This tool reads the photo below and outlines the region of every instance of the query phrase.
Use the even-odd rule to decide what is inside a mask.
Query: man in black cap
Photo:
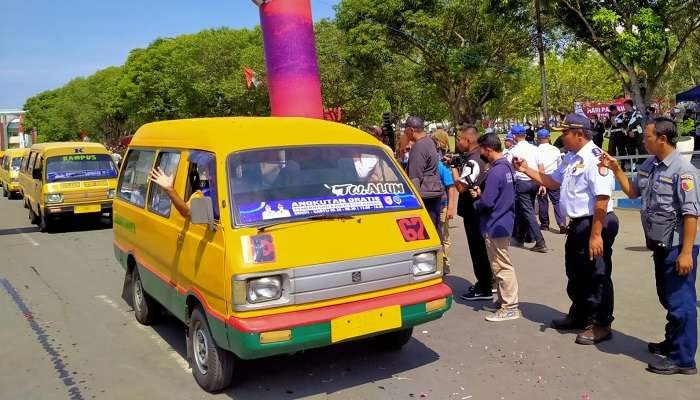
[[[568,114],[561,126],[563,142],[568,151],[558,169],[548,175],[541,172],[521,160],[514,160],[514,167],[549,189],[561,189],[560,206],[570,220],[565,247],[565,267],[568,280],[567,291],[572,303],[567,316],[551,322],[554,328],[564,330],[584,330],[576,337],[576,343],[591,345],[608,339],[612,336],[611,325],[613,318],[612,247],[620,224],[612,209],[611,196],[614,184],[613,174],[605,168],[598,166],[598,158],[604,152],[591,141],[593,133],[588,118],[577,114]]]
[[[439,218],[441,210],[441,200],[444,189],[438,170],[439,155],[437,149],[433,140],[428,137],[425,131],[423,119],[415,116],[409,116],[405,123],[405,132],[408,138],[414,141],[414,143],[409,154],[408,165],[408,174],[419,193],[427,211],[439,235]]]
[[[606,125],[609,130],[610,135],[609,136],[608,152],[612,157],[621,156],[627,156],[627,149],[626,122],[624,119],[624,114],[619,113],[617,106],[613,104],[609,106],[609,116]],[[623,161],[621,165],[625,170],[627,162]]]

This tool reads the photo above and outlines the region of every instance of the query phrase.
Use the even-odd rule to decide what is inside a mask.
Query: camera
[[[458,169],[458,172],[462,170],[464,165],[468,163],[468,159],[466,155],[462,154],[448,154],[444,157],[448,162],[450,167]]]
[[[461,182],[467,185],[469,188],[473,188],[477,186],[475,182],[480,173],[480,169],[478,164],[470,159],[464,154],[452,154],[445,156],[446,161],[449,160],[449,166],[456,169],[459,173]]]

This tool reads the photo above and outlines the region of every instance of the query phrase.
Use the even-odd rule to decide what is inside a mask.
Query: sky
[[[110,66],[122,65],[132,49],[145,47],[158,37],[171,37],[217,27],[239,28],[256,26],[259,22],[258,8],[249,0],[44,0],[0,0],[0,108],[21,108],[28,98],[42,91],[60,87],[75,77],[88,76],[100,69]],[[314,20],[334,17],[333,5],[340,0],[311,0]]]

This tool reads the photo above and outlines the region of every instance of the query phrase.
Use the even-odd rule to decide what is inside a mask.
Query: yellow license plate
[[[77,206],[74,207],[74,212],[75,214],[88,213],[100,212],[101,210],[101,206],[102,205],[98,204],[97,205],[93,205]]]
[[[402,326],[401,309],[399,305],[395,305],[348,315],[331,320],[331,339],[332,343],[377,332],[399,328]]]

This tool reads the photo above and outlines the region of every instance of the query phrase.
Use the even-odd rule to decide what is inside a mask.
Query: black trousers
[[[565,267],[568,280],[567,293],[572,303],[568,315],[573,319],[587,324],[592,323],[609,327],[613,320],[614,296],[612,277],[612,247],[619,228],[619,220],[613,212],[607,214],[604,223],[602,232],[603,248],[603,256],[597,257],[593,260],[589,260],[589,242],[591,230],[592,217],[575,218],[571,220],[565,245]]]
[[[468,243],[470,255],[472,260],[474,272],[477,281],[474,283],[475,289],[478,293],[491,293],[492,285],[492,272],[488,258],[484,238],[480,230],[480,222],[478,213],[475,211],[468,211],[463,216],[463,221]]]
[[[627,137],[628,154],[630,156],[639,154],[640,155],[647,154],[643,141],[643,134],[637,133],[634,138]],[[644,158],[638,158],[632,160],[637,166],[644,162]]]
[[[536,245],[545,245],[545,240],[540,230],[540,226],[537,221],[534,207],[537,194],[539,187],[535,182],[530,181],[516,180],[516,198],[515,202],[516,216],[518,226],[518,230],[517,234],[523,237],[516,236],[516,240],[522,241],[528,236],[534,240]]]
[[[627,146],[628,139],[625,133],[621,131],[615,131],[610,134],[608,148],[608,152],[612,157],[621,156],[628,156],[628,144]],[[619,163],[623,169],[627,170],[628,161],[624,160]]]

